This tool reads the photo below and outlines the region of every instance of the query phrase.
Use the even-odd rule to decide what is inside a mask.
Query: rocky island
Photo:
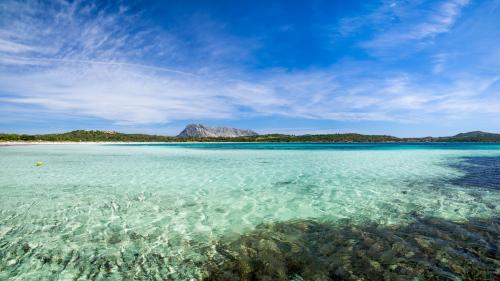
[[[227,127],[212,127],[200,124],[188,124],[185,128],[177,137],[183,137],[181,138],[192,137],[238,137],[253,136],[257,136],[258,134],[252,130],[231,128]]]

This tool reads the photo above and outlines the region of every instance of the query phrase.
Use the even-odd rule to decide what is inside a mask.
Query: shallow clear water
[[[0,280],[95,280],[150,279],[194,280],[204,278],[207,270],[204,265],[218,253],[215,247],[220,240],[238,236],[253,231],[257,225],[302,219],[311,219],[318,222],[338,222],[348,219],[354,224],[405,225],[414,221],[415,216],[440,218],[452,221],[466,221],[470,218],[497,218],[500,199],[498,171],[500,160],[500,145],[490,144],[232,144],[107,145],[47,145],[0,147]],[[44,161],[44,166],[35,166],[36,161]],[[489,159],[478,164],[477,159]]]

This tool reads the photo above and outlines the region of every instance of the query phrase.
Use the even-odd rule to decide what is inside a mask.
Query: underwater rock
[[[472,219],[467,222],[453,222],[437,218],[416,218],[415,222],[406,225],[390,226],[381,226],[373,223],[360,226],[318,222],[310,220],[299,220],[260,225],[253,231],[235,239],[220,241],[216,248],[218,253],[208,263],[208,273],[204,281],[221,280],[229,281],[234,280],[343,280],[411,280],[416,278],[420,280],[500,280],[500,262],[498,251],[500,228],[500,217],[488,220]]]
[[[450,181],[451,183],[460,186],[474,187],[484,189],[484,188],[497,190],[500,189],[500,156],[479,156],[477,157],[463,157],[461,162],[451,164],[451,167],[460,170],[464,175]]]

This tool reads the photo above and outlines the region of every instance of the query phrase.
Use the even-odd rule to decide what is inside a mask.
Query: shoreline
[[[469,144],[500,144],[500,142],[445,142],[447,141],[439,142],[433,142],[429,141],[425,142],[399,142],[395,141],[379,142],[238,142],[222,141],[224,142],[216,141],[199,141],[201,142],[193,141],[163,142],[137,142],[115,141],[81,141],[77,142],[73,141],[31,141],[21,142],[18,141],[14,142],[0,142],[0,147],[17,146],[42,145],[76,145],[80,144],[87,145],[92,145],[99,144],[103,145],[122,144],[165,144],[225,144],[223,143],[232,144],[253,144],[257,143],[266,144],[264,143],[273,144],[279,143],[290,144],[306,143],[311,144],[448,144],[466,143]]]
[[[68,144],[66,145],[83,144],[153,144],[174,143],[180,143],[178,142],[108,142],[110,141],[104,142],[93,142],[87,141],[77,142],[69,141],[65,142],[39,141],[35,142],[31,142],[27,141],[29,142],[0,142],[0,146],[14,146],[35,145],[61,145]]]

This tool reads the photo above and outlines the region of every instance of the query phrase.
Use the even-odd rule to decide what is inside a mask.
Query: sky
[[[388,134],[398,136],[442,136],[477,130],[500,133],[500,0],[395,1],[257,1],[21,1],[1,0],[0,5],[0,133],[51,133],[82,129],[114,130],[122,132],[176,135],[189,123],[247,128],[263,133],[316,134],[354,132],[368,134]]]

